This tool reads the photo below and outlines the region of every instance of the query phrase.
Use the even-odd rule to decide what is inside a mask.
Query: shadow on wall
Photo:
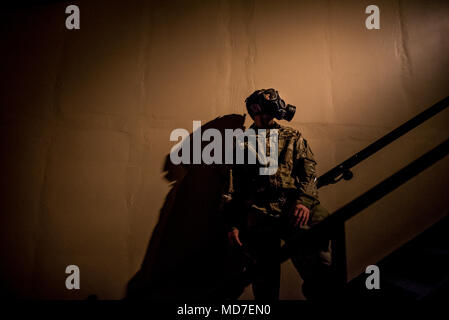
[[[225,165],[185,164],[174,165],[167,154],[164,167],[165,178],[173,185],[165,200],[160,212],[159,220],[153,231],[141,268],[128,283],[127,290],[127,298],[170,299],[205,299],[210,298],[210,292],[222,282],[225,277],[227,246],[226,230],[218,212],[221,192],[225,177]],[[245,116],[234,114],[219,117],[205,124],[201,128],[202,132],[210,128],[218,129],[224,138],[224,129],[244,129]],[[192,143],[190,143],[190,155],[192,160]],[[210,142],[201,142],[203,147]],[[192,141],[192,133],[189,140]]]

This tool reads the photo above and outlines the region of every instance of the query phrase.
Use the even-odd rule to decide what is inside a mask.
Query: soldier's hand
[[[239,238],[239,230],[237,229],[233,229],[233,230],[228,232],[228,239],[231,246],[238,244],[240,246],[242,246],[242,244]]]
[[[296,204],[293,208],[291,214],[291,222],[294,227],[298,226],[298,224],[299,224],[301,228],[302,226],[306,225],[309,219],[310,211],[307,207],[301,204]]]

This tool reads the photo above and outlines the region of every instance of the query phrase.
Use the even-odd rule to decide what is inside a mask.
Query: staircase
[[[356,299],[370,299],[375,298],[389,300],[395,299],[406,300],[429,300],[449,298],[449,217],[447,216],[413,239],[386,257],[376,264],[379,268],[380,272],[380,290],[373,289],[367,290],[365,284],[368,274],[363,273],[349,282],[345,289],[345,298]]]

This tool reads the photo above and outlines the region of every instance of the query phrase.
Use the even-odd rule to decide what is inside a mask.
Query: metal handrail
[[[409,164],[364,193],[342,207],[336,211],[312,228],[306,233],[300,233],[296,239],[290,239],[290,241],[300,240],[303,236],[312,236],[321,232],[326,229],[327,230],[334,225],[338,223],[344,222],[351,218],[361,211],[391,192],[412,178],[449,154],[449,138],[442,143]],[[282,262],[288,259],[286,253],[288,250],[285,251],[281,258]]]
[[[331,184],[333,184],[343,179],[348,180],[352,179],[353,175],[352,171],[350,169],[359,163],[372,155],[397,139],[410,131],[430,118],[444,110],[449,106],[449,95],[447,97],[441,100],[393,130],[369,145],[349,158],[325,173],[318,178],[317,185],[318,188]]]

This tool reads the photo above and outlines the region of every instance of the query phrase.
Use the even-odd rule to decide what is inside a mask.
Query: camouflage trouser
[[[288,245],[291,237],[299,232],[303,232],[327,217],[329,213],[323,206],[317,205],[311,212],[308,225],[303,227],[293,227],[284,217],[275,217],[252,213],[248,214],[248,228],[244,239],[249,253],[256,261],[254,272],[253,291],[255,299],[279,300],[280,278],[280,267],[279,258],[281,239]],[[296,246],[291,258],[294,265],[304,282],[302,288],[304,296],[309,300],[328,296],[331,292],[332,278],[330,239],[327,235],[323,235],[312,241],[306,241]]]

